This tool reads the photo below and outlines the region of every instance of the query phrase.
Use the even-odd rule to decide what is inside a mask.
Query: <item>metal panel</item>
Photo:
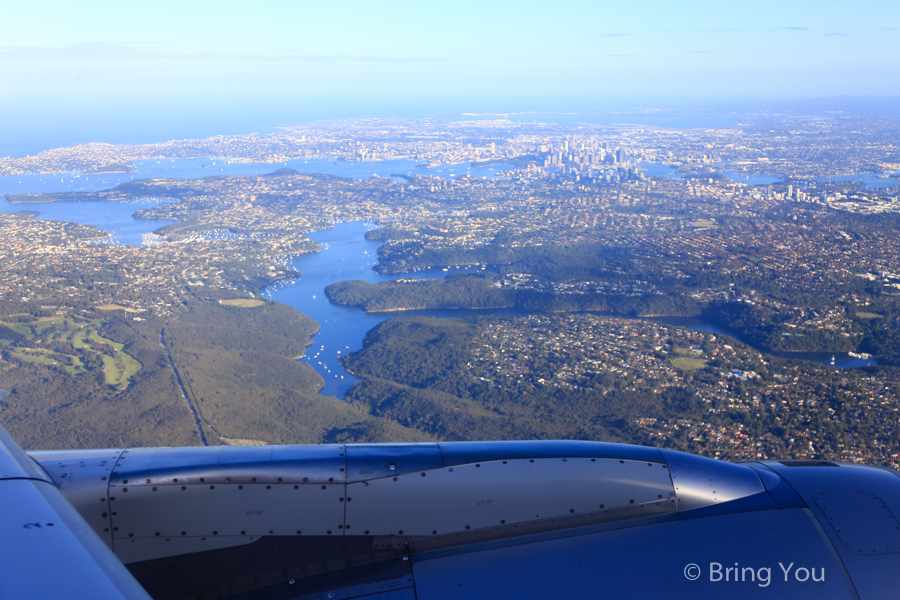
[[[123,450],[99,450],[35,452],[31,455],[49,475],[64,496],[105,543],[112,548],[112,527],[107,502],[107,490],[112,470]]]
[[[99,600],[128,598],[149,600],[149,597],[70,505],[62,497],[52,484],[33,480],[5,480],[0,483],[0,506],[2,510],[0,527],[0,598],[62,598]]]
[[[353,482],[439,468],[443,465],[443,459],[438,445],[434,443],[417,443],[415,444],[350,444],[346,446],[347,452],[348,482]]]
[[[115,555],[124,564],[129,565],[140,562],[175,556],[181,556],[198,552],[203,552],[253,543],[261,536],[219,536],[185,537],[133,538],[115,540]]]
[[[743,498],[765,492],[765,488],[754,470],[745,466],[668,450],[660,450],[669,468],[674,486],[679,512]]]
[[[360,598],[368,600],[416,600],[416,595],[411,583],[412,577],[404,577],[383,581],[374,581],[356,585],[338,588],[328,592],[306,595],[296,596],[294,600],[350,600]]]
[[[411,557],[418,600],[467,600],[473,598],[559,598],[567,600],[596,600],[602,598],[688,598],[700,600],[784,598],[795,600],[853,599],[840,573],[840,565],[819,533],[815,523],[804,509],[787,509],[694,519],[528,543],[509,542],[503,547],[461,548],[457,554],[438,553]],[[741,571],[742,579],[725,581],[725,568],[734,568],[735,563],[754,572]],[[815,582],[809,578],[809,569],[814,567],[818,578],[824,568],[825,581]],[[756,576],[765,568],[770,569],[768,586]],[[794,574],[801,568],[806,569],[807,581],[798,581]],[[791,567],[787,582],[779,563]],[[722,567],[721,580],[716,581],[716,562]],[[694,581],[686,576],[700,575]]]
[[[164,486],[128,485],[110,487],[110,500],[115,548],[119,547],[119,539],[147,537],[282,535],[342,535],[344,519],[344,485],[234,484],[211,484],[207,485],[168,485]]]
[[[605,459],[524,459],[471,464],[351,484],[347,486],[347,525],[354,534],[380,535],[427,536],[564,516],[627,508],[669,499],[674,492],[665,466],[654,463]]]
[[[645,461],[661,463],[663,459],[658,449],[620,444],[583,441],[531,440],[533,441],[443,442],[439,443],[445,467],[480,462],[509,459],[568,458],[610,458]]]
[[[113,483],[131,485],[257,483],[333,484],[345,482],[346,457],[343,445],[308,446],[219,447],[211,448],[162,448],[125,450],[114,472]]]
[[[807,506],[806,504],[787,482],[765,465],[757,463],[744,463],[755,471],[762,481],[766,491],[779,508],[803,508]]]
[[[873,554],[900,553],[900,525],[894,515],[881,499],[872,493],[858,490],[820,492],[813,495],[815,503],[823,512],[845,547],[855,553],[864,555]]]
[[[842,464],[837,467],[807,466],[786,466],[773,460],[764,463],[786,480],[807,503],[822,525],[822,531],[832,542],[861,598],[885,598],[896,597],[900,584],[900,554],[894,553],[862,555],[848,549],[830,522],[828,514],[816,502],[816,495],[823,492],[865,491],[874,495],[895,515],[900,514],[900,479],[879,468]],[[870,523],[869,517],[854,510],[842,515],[842,531],[845,527],[867,529]],[[880,536],[871,540],[880,540]]]

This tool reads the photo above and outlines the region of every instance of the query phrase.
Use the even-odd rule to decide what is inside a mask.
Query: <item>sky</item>
[[[254,2],[137,0],[127,2],[4,0],[0,37],[0,120],[12,137],[27,138],[32,130],[64,127],[88,131],[102,122],[116,121],[137,131],[167,118],[173,131],[192,122],[227,123],[240,127],[333,117],[463,111],[593,110],[630,105],[823,97],[841,95],[900,95],[900,3],[895,0],[792,0],[741,2],[684,0],[556,1],[457,1],[451,2],[258,0]]]

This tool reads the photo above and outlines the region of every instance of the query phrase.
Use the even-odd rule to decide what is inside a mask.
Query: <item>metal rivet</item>
[[[128,489],[127,488],[123,488],[123,493],[127,493]]]
[[[297,530],[296,533],[297,535],[301,535],[302,531],[301,533],[301,530]]]
[[[530,459],[530,463],[534,463],[534,459]]]
[[[393,477],[393,481],[396,481],[394,482],[398,481],[398,478],[397,477]]]
[[[352,498],[348,497],[347,497],[346,501],[348,502],[352,501]]]
[[[151,481],[150,479],[146,479],[145,482],[145,483],[149,484]]]
[[[105,512],[103,514],[102,512],[102,517],[105,518],[109,515],[107,514],[109,513]]]
[[[424,477],[427,475],[423,472],[422,474],[421,472],[421,476]]]
[[[481,465],[479,464],[474,465],[477,467],[475,468],[480,468]]]
[[[628,502],[630,502],[630,504],[634,504],[634,500],[632,499]]]
[[[340,500],[338,501],[343,502],[344,500],[344,498],[342,497],[338,499]]]
[[[293,579],[292,579],[288,581],[289,585],[291,585],[295,584],[295,580]],[[299,534],[299,531],[298,532]]]
[[[369,530],[365,530],[364,534],[367,535],[369,534]]]
[[[501,464],[507,464],[507,461],[505,460],[501,462],[503,463]]]
[[[251,482],[255,483],[257,481],[257,477],[256,479],[255,477],[251,479]]]
[[[241,486],[240,484],[238,487],[239,490],[242,490],[243,488],[242,484]]]
[[[214,536],[218,534],[218,533],[217,531],[213,531],[213,534]]]
[[[344,472],[345,469],[342,466],[339,470],[340,472]]]
[[[134,534],[133,533],[129,533],[128,536],[129,538],[133,538],[134,536]]]
[[[200,478],[200,483],[205,483],[205,478]]]
[[[278,483],[281,483],[283,480],[280,476],[277,480]]]
[[[121,483],[126,484],[128,483],[128,480],[126,479]]]
[[[453,472],[453,468],[449,468],[448,470],[449,472]]]
[[[662,495],[660,494],[658,494],[658,498],[661,499],[662,499]]]
[[[562,462],[567,462],[567,460],[568,459],[564,458],[563,457]]]
[[[152,490],[154,492],[156,492],[157,491],[157,487],[153,487]]]
[[[403,535],[403,530],[400,530],[399,533],[399,535]]]
[[[267,485],[266,488],[267,490],[271,490],[271,485]]]
[[[303,480],[304,483],[307,483],[308,482],[308,478],[306,477],[304,477]]]
[[[574,513],[575,511],[574,509],[570,509],[570,513]]]
[[[592,457],[591,462],[596,462],[596,459],[593,459]]]
[[[160,536],[160,532],[156,532],[155,535],[157,537],[159,537]]]
[[[433,530],[432,534],[435,535],[437,534],[437,531],[435,530]]]
[[[186,532],[182,531],[181,534],[183,536],[187,535],[186,534]]]
[[[173,478],[173,483],[177,483],[178,481],[178,480],[176,477],[174,480]]]
[[[505,520],[501,520],[501,524],[505,524],[506,521]]]
[[[327,532],[328,535],[331,535],[332,533],[331,529],[330,531],[329,529]]]
[[[181,486],[181,490],[184,491],[186,490],[186,486]]]
[[[334,480],[333,478],[329,478],[329,481],[330,483],[334,481]]]
[[[466,530],[469,530],[470,528],[469,524],[468,526],[467,524],[465,527]]]
[[[388,465],[388,469],[393,471],[394,470],[397,468],[395,463],[389,463]]]
[[[298,485],[294,485],[293,488],[294,490],[298,490],[299,488],[299,486]]]
[[[230,483],[231,482],[231,478],[229,477],[227,478],[226,479],[226,483]]]
[[[603,504],[599,505],[600,508],[602,509],[606,506]]]
[[[214,490],[215,488],[214,484],[213,486],[212,484],[210,487],[210,490]]]
[[[618,461],[622,464],[624,464],[624,460],[620,460]]]
[[[326,488],[325,484],[324,486],[323,484],[321,487],[322,490],[325,490]]]
[[[338,525],[338,529],[343,529],[343,525]]]
[[[245,535],[246,533],[245,529],[244,531],[243,529],[241,532],[242,535]]]

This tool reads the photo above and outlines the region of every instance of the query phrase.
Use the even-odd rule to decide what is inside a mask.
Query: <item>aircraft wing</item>
[[[136,580],[152,598],[319,599],[415,600],[486,598],[817,598],[891,598],[900,587],[900,477],[886,469],[819,461],[770,461],[734,464],[657,448],[593,442],[551,441],[170,448],[23,452],[4,434],[0,490],[4,536],[0,578],[11,583],[12,597],[145,597]]]

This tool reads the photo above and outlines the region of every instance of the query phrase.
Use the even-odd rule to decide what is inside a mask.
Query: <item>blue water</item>
[[[364,239],[365,232],[375,227],[372,223],[356,222],[337,223],[334,228],[320,231],[308,236],[324,246],[321,252],[297,257],[290,266],[303,274],[300,278],[275,283],[261,290],[265,297],[291,306],[319,322],[320,330],[312,339],[312,345],[301,360],[310,364],[326,380],[322,394],[343,397],[347,389],[359,380],[343,370],[338,360],[340,356],[360,349],[366,333],[380,322],[392,317],[411,315],[424,315],[440,317],[460,317],[481,314],[523,314],[516,310],[430,310],[367,314],[360,309],[335,305],[329,302],[323,290],[326,286],[339,281],[360,280],[370,283],[395,279],[398,275],[380,275],[371,270],[378,258],[377,249],[382,243]],[[471,267],[448,270],[434,269],[415,272],[414,276],[423,279],[437,279],[452,273],[473,272],[486,272],[488,268]]]
[[[732,171],[723,171],[722,174],[731,180],[738,183],[744,183],[748,185],[770,185],[784,180],[783,178],[767,175],[748,175]]]
[[[35,174],[0,177],[0,194],[21,193],[91,192],[110,189],[121,183],[141,178],[196,178],[227,175],[262,175],[287,166],[303,173],[322,173],[357,179],[365,179],[374,176],[388,177],[394,175],[430,175],[448,179],[468,175],[491,178],[511,165],[496,165],[490,168],[471,168],[469,164],[441,165],[430,168],[416,168],[417,162],[407,159],[377,162],[350,162],[327,159],[294,160],[284,163],[228,163],[223,159],[200,158],[196,159],[166,159],[137,161],[134,165],[136,172],[95,175],[80,175],[76,173],[64,173],[48,175]],[[97,201],[14,204],[0,198],[0,212],[37,211],[40,219],[75,222],[96,226],[112,235],[107,241],[114,244],[141,245],[142,236],[172,222],[159,220],[141,220],[133,218],[133,213],[140,208],[152,205],[157,201],[126,203]]]
[[[871,174],[855,174],[849,175],[816,179],[816,181],[831,182],[838,182],[842,181],[853,182],[862,182],[869,188],[876,188],[896,186],[900,186],[900,179],[896,178],[891,178],[881,177]]]
[[[845,353],[809,352],[775,352],[774,355],[784,359],[805,360],[840,369],[865,367],[878,365],[875,358],[865,359],[854,358]],[[668,317],[651,319],[652,320],[670,325],[682,327],[698,331],[703,331],[731,337],[745,343],[740,337],[727,330],[696,318]],[[834,357],[834,363],[830,362]]]
[[[639,167],[643,168],[646,175],[656,177],[666,177],[677,180],[681,179],[681,175],[676,173],[678,167],[663,164],[640,162],[637,163]]]

